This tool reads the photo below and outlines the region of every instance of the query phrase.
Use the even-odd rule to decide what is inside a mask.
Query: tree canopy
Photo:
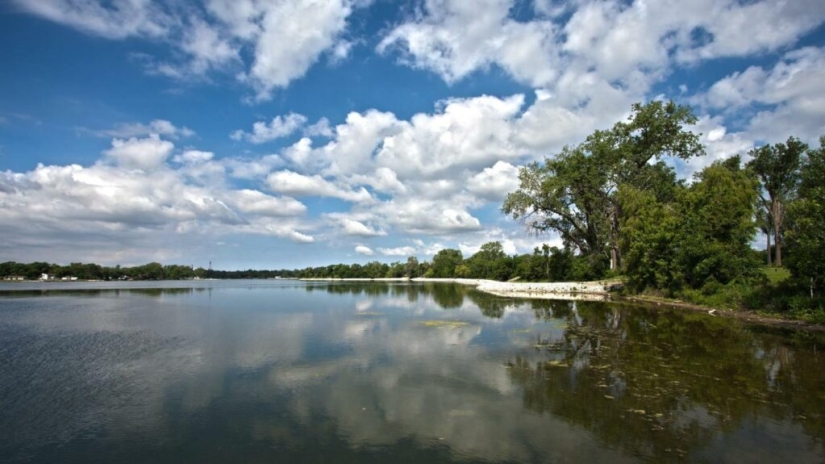
[[[787,203],[791,200],[800,177],[800,163],[809,146],[794,137],[789,137],[786,143],[779,143],[772,145],[764,145],[748,152],[753,159],[748,163],[748,167],[759,177],[763,189],[768,196],[762,199],[762,206],[765,211],[764,216],[772,221],[772,225],[766,233],[775,235],[775,257],[773,261],[777,266],[782,266],[782,235]]]
[[[634,103],[631,115],[627,122],[618,122],[610,130],[593,132],[581,145],[565,148],[553,158],[546,159],[543,164],[533,163],[521,168],[519,176],[520,188],[509,194],[502,207],[503,212],[521,221],[533,232],[553,231],[559,234],[566,245],[589,257],[593,265],[597,266],[600,261],[609,260],[611,269],[619,269],[621,265],[620,248],[622,211],[618,196],[619,187],[624,185],[651,192],[660,200],[671,198],[675,184],[675,172],[662,161],[664,157],[687,159],[705,153],[697,135],[684,128],[693,123],[697,121],[690,108],[670,102],[654,101],[644,105]]]

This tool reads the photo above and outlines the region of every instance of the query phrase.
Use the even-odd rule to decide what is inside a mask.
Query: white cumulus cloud
[[[314,0],[269,1],[249,0],[204,0],[204,7],[190,6],[171,0],[160,1],[128,0],[103,1],[87,0],[12,0],[24,11],[93,35],[115,40],[138,38],[171,44],[177,52],[173,59],[166,61],[144,54],[142,60],[148,72],[183,80],[204,76],[213,71],[240,71],[241,80],[251,86],[254,101],[269,100],[274,90],[287,87],[291,82],[303,76],[325,53],[329,53],[331,62],[338,62],[349,54],[351,43],[344,39],[348,19],[356,7],[364,6],[370,2],[347,0],[318,1]],[[251,53],[240,53],[247,48]]]
[[[174,148],[174,144],[168,141],[162,140],[156,134],[152,134],[144,139],[134,138],[134,137],[127,140],[119,139],[112,140],[112,148],[104,152],[105,156],[115,161],[123,167],[150,170],[161,166],[169,156]]]
[[[340,187],[318,175],[308,176],[291,171],[286,170],[274,172],[267,177],[267,185],[274,191],[291,195],[302,196],[320,196],[340,198],[347,201],[360,202],[368,201],[372,199],[371,195],[363,188],[356,190],[350,190]]]
[[[371,248],[363,245],[359,245],[355,247],[356,254],[357,253],[361,255],[369,256],[373,256],[374,252]]]
[[[306,123],[307,118],[300,114],[290,113],[283,116],[277,116],[268,123],[259,121],[253,124],[253,129],[251,133],[247,133],[241,130],[234,131],[230,136],[233,140],[239,140],[244,139],[252,143],[259,144],[288,136],[300,129]]]

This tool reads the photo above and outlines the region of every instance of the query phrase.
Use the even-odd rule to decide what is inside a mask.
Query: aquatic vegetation
[[[464,327],[469,325],[469,323],[464,321],[450,320],[426,320],[424,321],[420,321],[419,324],[426,327],[441,328],[457,328]]]

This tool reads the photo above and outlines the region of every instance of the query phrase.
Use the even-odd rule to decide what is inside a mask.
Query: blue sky
[[[825,11],[819,0],[771,1],[682,0],[678,1],[432,0],[416,2],[381,0],[207,0],[203,2],[128,0],[13,0],[0,5],[0,223],[0,260],[136,264],[155,261],[222,268],[290,268],[339,262],[402,261],[412,254],[426,260],[443,247],[459,248],[468,256],[486,241],[500,240],[509,253],[525,253],[541,242],[559,243],[556,236],[533,237],[498,211],[504,196],[517,187],[518,166],[542,159],[627,116],[632,103],[668,98],[693,106],[708,155],[677,166],[684,178],[715,160],[746,153],[753,146],[797,136],[813,145],[825,131]]]

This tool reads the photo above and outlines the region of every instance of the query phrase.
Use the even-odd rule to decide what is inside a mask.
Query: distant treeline
[[[536,281],[554,281],[587,280],[599,277],[590,267],[586,257],[574,255],[573,250],[547,246],[536,247],[531,254],[506,255],[500,242],[494,241],[483,244],[479,251],[465,259],[461,251],[457,249],[444,249],[435,254],[431,262],[421,261],[414,257],[409,257],[406,262],[382,263],[374,261],[364,264],[339,264],[295,270],[281,276],[304,278],[413,278],[419,277],[448,278],[473,278],[505,281],[517,277],[523,280]]]
[[[587,280],[603,276],[594,272],[586,257],[575,255],[573,251],[545,245],[535,248],[532,254],[506,255],[500,242],[495,241],[483,244],[478,252],[465,259],[459,249],[444,249],[438,252],[431,261],[420,261],[415,257],[410,257],[404,262],[385,263],[374,261],[363,264],[337,264],[299,269],[259,270],[252,269],[232,271],[207,269],[181,265],[164,265],[155,262],[133,267],[109,266],[87,263],[73,263],[66,265],[38,262],[27,263],[9,262],[0,263],[0,279],[21,278],[38,281],[44,273],[51,279],[74,278],[81,280],[161,280],[210,279],[331,278],[409,278],[424,277],[447,278],[474,278],[506,281],[516,277],[530,281],[554,281]]]
[[[164,265],[155,262],[133,267],[125,267],[117,266],[111,267],[90,263],[72,263],[68,265],[62,265],[43,262],[22,263],[14,262],[0,263],[0,278],[6,279],[23,277],[28,280],[39,280],[45,273],[50,279],[75,278],[82,280],[170,280],[191,279],[195,277],[207,278],[209,271],[201,268],[194,269],[190,266],[178,265]]]

